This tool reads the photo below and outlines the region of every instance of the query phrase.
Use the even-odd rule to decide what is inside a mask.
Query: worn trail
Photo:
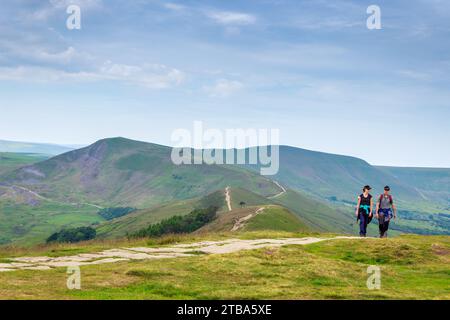
[[[42,257],[21,257],[8,259],[9,263],[0,263],[0,272],[10,272],[20,270],[49,270],[54,268],[76,266],[92,265],[134,260],[145,260],[174,258],[194,256],[200,252],[206,254],[226,254],[246,250],[279,247],[287,245],[305,245],[325,241],[329,241],[341,239],[361,239],[357,237],[346,237],[345,236],[332,238],[316,238],[312,237],[304,238],[260,239],[254,240],[230,239],[221,241],[206,241],[187,244],[181,244],[165,247],[143,247],[119,248],[106,250],[96,253],[89,253],[70,256],[54,257],[40,256]]]

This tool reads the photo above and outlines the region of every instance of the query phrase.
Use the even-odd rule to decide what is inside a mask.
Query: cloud
[[[174,3],[165,3],[163,4],[164,8],[174,11],[181,11],[185,9],[186,9],[186,7],[182,5]]]
[[[243,84],[241,82],[224,79],[218,79],[215,84],[211,86],[207,86],[203,87],[204,91],[208,93],[210,97],[227,97],[235,93],[243,88]]]
[[[250,25],[256,23],[257,18],[253,15],[248,14],[239,12],[221,11],[206,11],[206,16],[213,20],[217,23],[224,25]]]
[[[423,81],[428,81],[432,79],[432,78],[431,74],[423,72],[421,72],[413,70],[401,70],[397,72],[400,75],[414,80]]]
[[[79,71],[70,71],[53,68],[30,66],[6,67],[0,67],[0,80],[13,81],[20,81],[38,83],[42,83],[66,81],[77,81],[81,82],[92,81],[117,81],[131,85],[136,85],[151,89],[164,89],[179,85],[184,81],[185,75],[182,71],[162,65],[149,65],[139,66],[120,64],[115,64],[109,61],[96,70],[88,71],[83,70]]]
[[[178,85],[180,85],[185,79],[185,75],[182,71],[162,65],[156,65],[158,64],[151,65],[147,64],[143,66],[139,66],[120,64],[114,64],[108,61],[100,68],[100,76],[105,79],[125,81],[125,82],[142,86],[153,89],[163,89]]]

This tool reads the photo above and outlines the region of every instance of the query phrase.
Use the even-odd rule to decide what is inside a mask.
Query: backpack
[[[379,206],[381,207],[381,203],[383,198],[384,198],[384,194],[380,195],[378,202],[379,202]],[[392,195],[389,194],[388,196],[389,198],[390,204],[393,205],[393,199]]]

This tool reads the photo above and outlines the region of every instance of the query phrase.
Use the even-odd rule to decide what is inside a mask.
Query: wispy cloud
[[[96,70],[88,71],[83,70],[79,71],[70,71],[49,67],[24,66],[12,67],[0,67],[0,80],[16,81],[38,83],[45,83],[65,81],[75,82],[98,81],[118,81],[130,85],[136,85],[151,89],[164,89],[180,85],[185,80],[185,74],[180,70],[162,65],[148,65],[140,66],[121,64],[116,64],[109,61]]]
[[[165,8],[174,11],[182,11],[186,9],[187,8],[183,5],[182,5],[175,3],[164,3],[163,6]]]
[[[205,92],[207,92],[210,97],[218,97],[222,98],[227,97],[235,93],[243,88],[243,84],[239,81],[223,79],[218,79],[215,84],[211,86],[204,86],[203,88]]]
[[[220,11],[205,11],[206,16],[213,20],[217,23],[224,25],[250,25],[256,23],[257,19],[256,16],[249,14],[240,12]]]

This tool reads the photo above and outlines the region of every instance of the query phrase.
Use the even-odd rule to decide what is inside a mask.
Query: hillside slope
[[[50,157],[45,155],[40,154],[20,153],[0,152],[0,176],[5,173],[19,168],[24,166],[33,164],[37,162],[44,161]]]
[[[235,166],[199,165],[187,165],[175,166],[170,159],[171,148],[163,146],[120,138],[114,138],[99,141],[88,147],[70,152],[33,165],[22,168],[2,178],[9,183],[26,187],[46,197],[66,202],[74,202],[81,201],[94,203],[103,206],[133,206],[144,208],[155,206],[170,201],[188,199],[204,195],[216,190],[223,189],[227,186],[242,187],[253,190],[263,195],[269,195],[277,193],[279,188],[271,181],[264,177]]]
[[[361,193],[362,186],[369,184],[374,188],[373,194],[381,193],[384,185],[390,185],[399,199],[406,201],[413,199],[416,200],[423,200],[420,194],[413,186],[406,183],[387,172],[369,164],[365,161],[357,158],[346,156],[313,151],[286,146],[280,146],[279,152],[280,158],[280,167],[279,172],[273,178],[281,183],[285,186],[297,191],[301,190],[326,199],[335,199],[346,202],[350,201],[354,202],[356,195]],[[247,167],[258,170],[258,166],[247,166]]]

